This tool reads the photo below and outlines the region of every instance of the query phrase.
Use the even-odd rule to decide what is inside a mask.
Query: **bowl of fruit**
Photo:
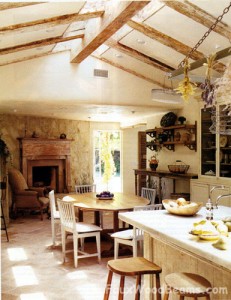
[[[108,191],[104,191],[98,194],[96,194],[96,197],[100,200],[112,200],[114,196],[114,194]]]

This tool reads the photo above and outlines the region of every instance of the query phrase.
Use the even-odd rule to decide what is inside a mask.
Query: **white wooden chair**
[[[54,190],[53,190],[49,192],[50,209],[51,215],[51,221],[52,239],[53,244],[55,247],[56,238],[59,230],[60,233],[60,216],[59,212],[56,208],[55,197]]]
[[[101,255],[100,236],[100,232],[102,229],[98,226],[82,222],[76,222],[75,216],[74,205],[72,202],[68,202],[58,199],[57,199],[60,215],[61,224],[62,244],[63,262],[65,262],[66,246],[66,238],[68,233],[73,233],[74,253],[74,265],[76,269],[78,264],[78,259],[83,258],[97,256],[100,263],[101,259]],[[97,252],[91,254],[84,252],[84,237],[96,237]],[[80,238],[81,248],[82,249],[78,249],[78,244]]]
[[[111,237],[114,238],[114,259],[117,259],[118,257],[119,248],[119,244],[123,244],[127,245],[132,246],[133,250],[133,257],[137,257],[138,242],[143,240],[143,231],[135,227],[132,228],[134,229],[129,229],[117,232],[112,234]],[[138,206],[134,207],[134,211],[154,210],[161,210],[162,208],[162,204],[153,204],[155,205]]]
[[[81,193],[96,192],[96,184],[90,184],[92,185],[88,184],[90,185],[75,185],[75,189],[76,193],[83,194]]]
[[[146,198],[149,200],[150,200],[150,204],[155,204],[156,193],[156,189],[154,189],[142,187],[141,192],[141,197]]]

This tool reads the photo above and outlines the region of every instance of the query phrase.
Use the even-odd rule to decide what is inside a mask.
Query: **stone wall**
[[[34,131],[35,131],[38,136],[42,138],[59,138],[61,133],[65,133],[68,139],[74,139],[71,143],[71,180],[72,190],[74,190],[75,183],[78,184],[92,183],[93,180],[92,175],[92,160],[88,158],[92,156],[92,145],[90,127],[90,122],[82,121],[64,120],[52,118],[45,118],[21,116],[9,115],[4,115],[0,114],[0,133],[2,138],[8,146],[12,154],[12,162],[14,167],[18,168],[20,167],[19,152],[19,143],[17,139],[19,137],[31,137]]]

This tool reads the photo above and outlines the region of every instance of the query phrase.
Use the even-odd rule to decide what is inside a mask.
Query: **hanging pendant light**
[[[152,101],[169,104],[179,104],[183,103],[183,102],[179,94],[177,94],[175,90],[170,88],[165,88],[161,89],[152,89],[151,91]]]
[[[165,74],[163,88],[155,88],[151,90],[151,97],[152,101],[157,102],[169,104],[179,104],[183,103],[183,102],[180,96],[175,90],[173,87],[172,81],[170,78],[171,82],[171,88],[165,86],[165,81],[167,74]]]

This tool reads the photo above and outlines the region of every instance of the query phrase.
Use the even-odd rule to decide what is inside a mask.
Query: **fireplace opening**
[[[32,178],[33,186],[36,187],[49,187],[54,190],[57,191],[59,190],[58,183],[58,167],[56,166],[34,166],[36,167],[32,167]]]

